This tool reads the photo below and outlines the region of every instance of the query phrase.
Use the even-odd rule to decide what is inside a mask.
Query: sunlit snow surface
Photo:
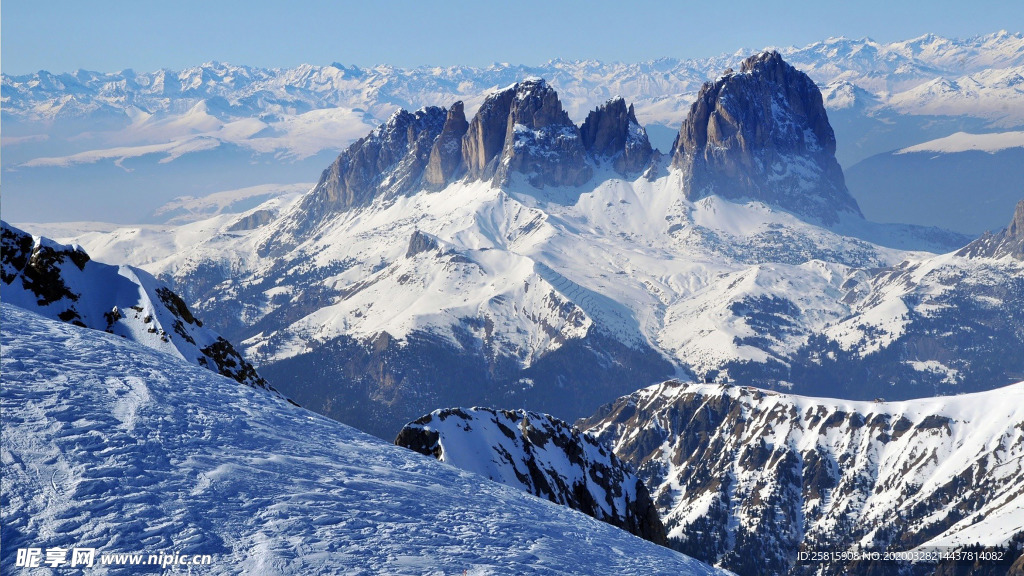
[[[962,132],[958,132],[949,136],[902,149],[895,153],[899,154],[922,152],[954,153],[968,151],[978,151],[993,153],[1008,149],[1024,147],[1024,131],[1011,131],[1002,133],[986,134],[973,134]]]
[[[212,554],[212,573],[289,574],[343,573],[432,574],[714,574],[716,570],[585,516],[386,443],[252,389],[121,338],[52,321],[5,303],[2,308],[3,436],[2,571],[13,570],[17,548],[94,547],[98,552]]]
[[[1004,545],[1024,524],[1024,382],[980,393],[917,399],[900,402],[864,402],[773,393],[749,387],[667,382],[638,391],[617,401],[630,425],[612,419],[582,427],[595,436],[614,439],[614,450],[621,457],[632,450],[662,465],[658,484],[644,477],[658,503],[670,537],[685,536],[685,528],[707,513],[716,492],[688,479],[699,473],[731,477],[729,532],[740,526],[755,533],[763,531],[764,517],[756,508],[755,493],[776,494],[786,490],[787,476],[778,472],[788,452],[804,470],[795,477],[804,498],[783,503],[798,506],[804,523],[792,525],[797,541],[830,541],[851,522],[863,529],[859,545],[870,548],[875,532],[893,524],[906,531],[904,542],[917,542],[924,546]],[[735,404],[722,421],[713,421],[709,431],[700,422],[679,417],[689,409],[710,411],[723,402]],[[745,466],[750,451],[762,445],[771,455],[767,468]],[[695,471],[691,462],[695,441],[713,447],[698,465],[707,469]],[[825,483],[811,472],[816,457],[828,460]],[[651,441],[660,434],[666,437],[663,446]]]

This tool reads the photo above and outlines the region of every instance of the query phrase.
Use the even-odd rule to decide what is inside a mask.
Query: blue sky
[[[929,32],[960,38],[999,31],[1024,32],[1024,0],[939,0],[906,2],[891,0],[765,2],[761,1],[710,2],[521,0],[517,2],[400,0],[354,2],[309,0],[228,2],[211,0],[131,1],[9,0],[3,4],[0,35],[0,69],[10,75],[45,69],[57,73],[82,68],[100,71],[178,69],[211,60],[268,67],[285,67],[306,63],[326,65],[332,62],[365,66],[383,63],[399,66],[510,63],[539,64],[553,58],[633,62],[661,57],[693,58],[768,46],[802,45],[831,36],[868,37],[881,41],[908,39]]]

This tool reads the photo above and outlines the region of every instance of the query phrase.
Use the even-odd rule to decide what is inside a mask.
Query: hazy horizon
[[[526,0],[511,6],[452,1],[439,8],[406,1],[367,5],[316,0],[286,5],[267,1],[206,3],[189,0],[166,5],[113,2],[83,3],[64,0],[46,3],[7,3],[2,18],[2,73],[21,76],[42,70],[53,72],[181,69],[212,61],[266,68],[290,68],[301,64],[328,65],[334,62],[363,67],[389,65],[401,68],[462,65],[480,67],[499,62],[536,66],[554,59],[640,62],[665,57],[684,59],[709,57],[770,46],[802,46],[831,37],[869,38],[882,43],[912,39],[927,33],[962,39],[1003,31],[1024,32],[1024,6],[993,0],[980,0],[967,5],[955,1],[896,3],[874,0],[853,4],[830,5],[806,0],[768,8],[762,3],[744,0],[724,6],[685,6],[652,0],[635,2],[624,13],[621,4],[604,1],[555,3]]]

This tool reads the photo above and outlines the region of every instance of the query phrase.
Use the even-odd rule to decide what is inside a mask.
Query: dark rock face
[[[368,204],[376,197],[382,195],[394,196],[410,191],[417,185],[430,157],[433,145],[445,126],[448,113],[443,108],[429,107],[411,113],[402,109],[393,114],[385,124],[378,127],[369,135],[355,142],[323,173],[317,187],[302,200],[303,208],[310,214],[326,214]]]
[[[593,173],[583,146],[579,130],[563,109],[555,91],[543,79],[531,79],[517,84],[507,121],[504,145],[501,158],[496,167],[494,183],[499,186],[510,182],[513,173],[523,174],[532,186],[539,188],[547,186],[578,186],[589,180]]]
[[[442,131],[432,146],[428,162],[423,175],[424,186],[431,190],[440,190],[452,180],[462,163],[462,140],[468,130],[469,126],[464,113],[463,103],[460,101],[453,104],[449,110]]]
[[[408,249],[405,256],[408,258],[420,253],[438,249],[439,245],[436,239],[424,233],[417,230],[411,235]]]
[[[435,411],[405,426],[394,443],[456,466],[488,477],[492,480],[514,486],[532,494],[583,512],[593,517],[660,544],[665,544],[665,531],[646,487],[626,465],[594,438],[549,415],[520,410],[514,411],[479,408],[464,409],[455,408]]]
[[[513,173],[523,174],[531,185],[538,188],[549,186],[578,186],[590,179],[593,173],[582,144],[579,131],[563,109],[555,91],[543,79],[530,79],[489,96],[471,122],[463,139],[462,154],[469,179],[492,180],[495,185],[502,186],[509,182]]]
[[[842,212],[860,215],[858,206],[846,188],[841,168],[835,158],[836,141],[818,89],[811,79],[785,62],[777,52],[769,51],[745,59],[739,73],[728,72],[722,77],[703,86],[685,121],[673,147],[673,166],[682,170],[684,195],[692,201],[715,193],[725,198],[758,200],[828,224],[835,223]]]
[[[959,251],[958,255],[968,257],[975,257],[1000,258],[1008,256],[1018,260],[1024,261],[1024,200],[1020,200],[1016,206],[1013,218],[1005,229],[996,234],[987,233]]]
[[[503,149],[508,128],[508,120],[516,90],[514,86],[488,96],[470,123],[462,143],[462,157],[465,164],[468,178],[473,179],[485,180],[493,177]]]
[[[625,101],[621,98],[614,98],[589,113],[580,130],[583,145],[589,154],[596,159],[610,160],[615,170],[624,175],[643,171],[649,167],[653,152],[645,130],[638,124],[632,104],[627,108]]]

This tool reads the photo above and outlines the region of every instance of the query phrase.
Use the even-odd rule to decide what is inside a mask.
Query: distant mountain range
[[[496,64],[489,67],[357,68],[336,64],[271,70],[213,62],[181,71],[39,73],[2,77],[6,218],[21,221],[83,219],[140,222],[177,195],[195,196],[268,183],[284,184],[309,180],[308,174],[397,110],[464,102],[470,117],[490,92],[530,77],[543,77],[559,93],[573,122],[582,123],[586,113],[616,95],[633,104],[638,124],[647,127],[654,147],[668,153],[674,135],[702,84],[737,66],[749,50],[733,54],[692,60],[667,59],[631,64],[555,60],[539,66]],[[837,159],[847,168],[868,157],[962,131],[986,133],[1024,127],[1024,35],[1001,32],[960,41],[929,35],[884,45],[867,39],[831,39],[799,48],[778,49],[786,60],[809,75],[821,89],[838,142]],[[49,213],[39,212],[31,200],[42,195],[61,199]],[[995,229],[994,213],[984,226]],[[854,188],[855,198],[871,190]],[[194,177],[181,178],[183,169]]]

